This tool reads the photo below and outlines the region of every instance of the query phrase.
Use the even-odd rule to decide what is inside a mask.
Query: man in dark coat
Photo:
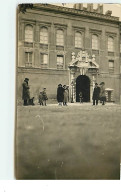
[[[95,105],[95,101],[97,106],[98,104],[99,97],[100,91],[100,86],[99,88],[97,83],[95,83],[95,85],[93,93],[93,99],[92,97],[93,101],[93,105]]]
[[[30,105],[29,104],[30,95],[28,81],[30,80],[27,78],[26,77],[22,85],[23,89],[22,98],[24,101],[24,106]]]
[[[57,100],[60,106],[61,105],[62,107],[62,103],[64,99],[64,90],[61,84],[59,84],[57,90]]]

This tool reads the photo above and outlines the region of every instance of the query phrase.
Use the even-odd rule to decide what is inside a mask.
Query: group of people
[[[61,105],[66,106],[67,106],[68,99],[69,95],[69,87],[65,85],[62,86],[62,84],[58,84],[57,93],[57,97],[58,105],[63,106]]]
[[[93,93],[93,98],[92,96],[93,101],[93,105],[98,105],[98,103],[99,99],[103,106],[104,105],[105,105],[106,100],[105,89],[105,84],[106,83],[102,82],[101,81],[100,86],[99,88],[98,83],[95,83],[95,85]]]
[[[98,105],[98,103],[99,99],[103,106],[104,105],[105,105],[106,100],[105,91],[105,84],[106,83],[102,82],[101,81],[100,86],[99,88],[98,83],[95,83],[95,85],[93,93],[93,98],[92,96],[93,101],[93,105]],[[57,97],[58,105],[60,106],[64,105],[62,106],[67,106],[67,104],[69,100],[69,87],[65,85],[62,86],[62,84],[58,84],[57,91]],[[34,97],[32,98],[30,98],[30,92],[29,90],[30,88],[28,83],[29,79],[27,78],[26,77],[22,85],[23,87],[23,91],[22,98],[24,101],[24,106],[30,105],[34,105]],[[38,103],[43,106],[45,105],[45,106],[47,105],[46,102],[48,99],[46,92],[46,87],[45,89],[44,87],[42,92],[40,92],[39,97],[38,96],[39,101]],[[79,93],[80,103],[83,103],[83,96],[82,92]]]
[[[34,105],[34,97],[30,98],[30,91],[29,90],[30,88],[28,83],[29,79],[27,78],[26,77],[22,85],[23,89],[22,98],[24,102],[24,106],[33,105]],[[42,93],[41,91],[38,98],[39,100],[39,104],[43,106],[45,105],[46,107],[46,100],[48,100],[48,98],[46,92],[46,88],[43,88],[43,89]]]

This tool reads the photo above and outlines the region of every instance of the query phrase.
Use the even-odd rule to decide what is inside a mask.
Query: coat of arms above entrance
[[[75,53],[76,52],[72,52],[72,60],[69,65],[70,66],[76,66],[80,68],[83,67],[88,68],[92,68],[99,69],[99,65],[97,64],[95,60],[95,56],[94,53],[91,57],[87,52],[88,51],[82,50],[78,52],[77,57]]]

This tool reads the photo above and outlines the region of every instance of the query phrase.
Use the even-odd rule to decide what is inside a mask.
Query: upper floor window
[[[63,30],[57,30],[56,35],[56,45],[63,46],[64,46],[64,34]]]
[[[99,49],[98,38],[98,36],[96,35],[92,35],[92,49],[97,50]]]
[[[44,44],[48,44],[48,29],[44,27],[40,29],[40,43]]]
[[[108,51],[113,52],[114,52],[114,39],[112,37],[108,37]]]
[[[75,47],[80,48],[82,48],[82,34],[80,32],[76,32],[75,35]]]
[[[33,27],[31,25],[27,25],[25,28],[25,41],[28,42],[33,42]]]

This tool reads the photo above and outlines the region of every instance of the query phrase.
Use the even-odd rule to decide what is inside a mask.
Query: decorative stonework
[[[72,60],[69,65],[70,66],[76,66],[78,68],[85,68],[89,69],[90,68],[99,69],[99,65],[97,64],[95,60],[95,56],[94,53],[91,57],[86,51],[82,51],[81,49],[80,53],[79,51],[76,57],[75,52],[72,52]]]
[[[97,73],[98,75],[99,66],[96,62],[95,59],[95,55],[89,56],[90,55],[86,52],[88,51],[80,50],[82,51],[78,52],[77,57],[75,53],[76,52],[72,52],[72,60],[69,65],[68,68],[69,66],[70,72],[70,80],[71,92],[71,96],[72,102],[75,102],[76,100],[76,92],[75,79],[76,81],[75,75],[77,71],[79,75],[90,75],[90,81],[91,79],[90,86],[90,97],[92,97],[92,93],[94,89],[94,86],[96,81]],[[91,99],[90,100],[91,102]]]

